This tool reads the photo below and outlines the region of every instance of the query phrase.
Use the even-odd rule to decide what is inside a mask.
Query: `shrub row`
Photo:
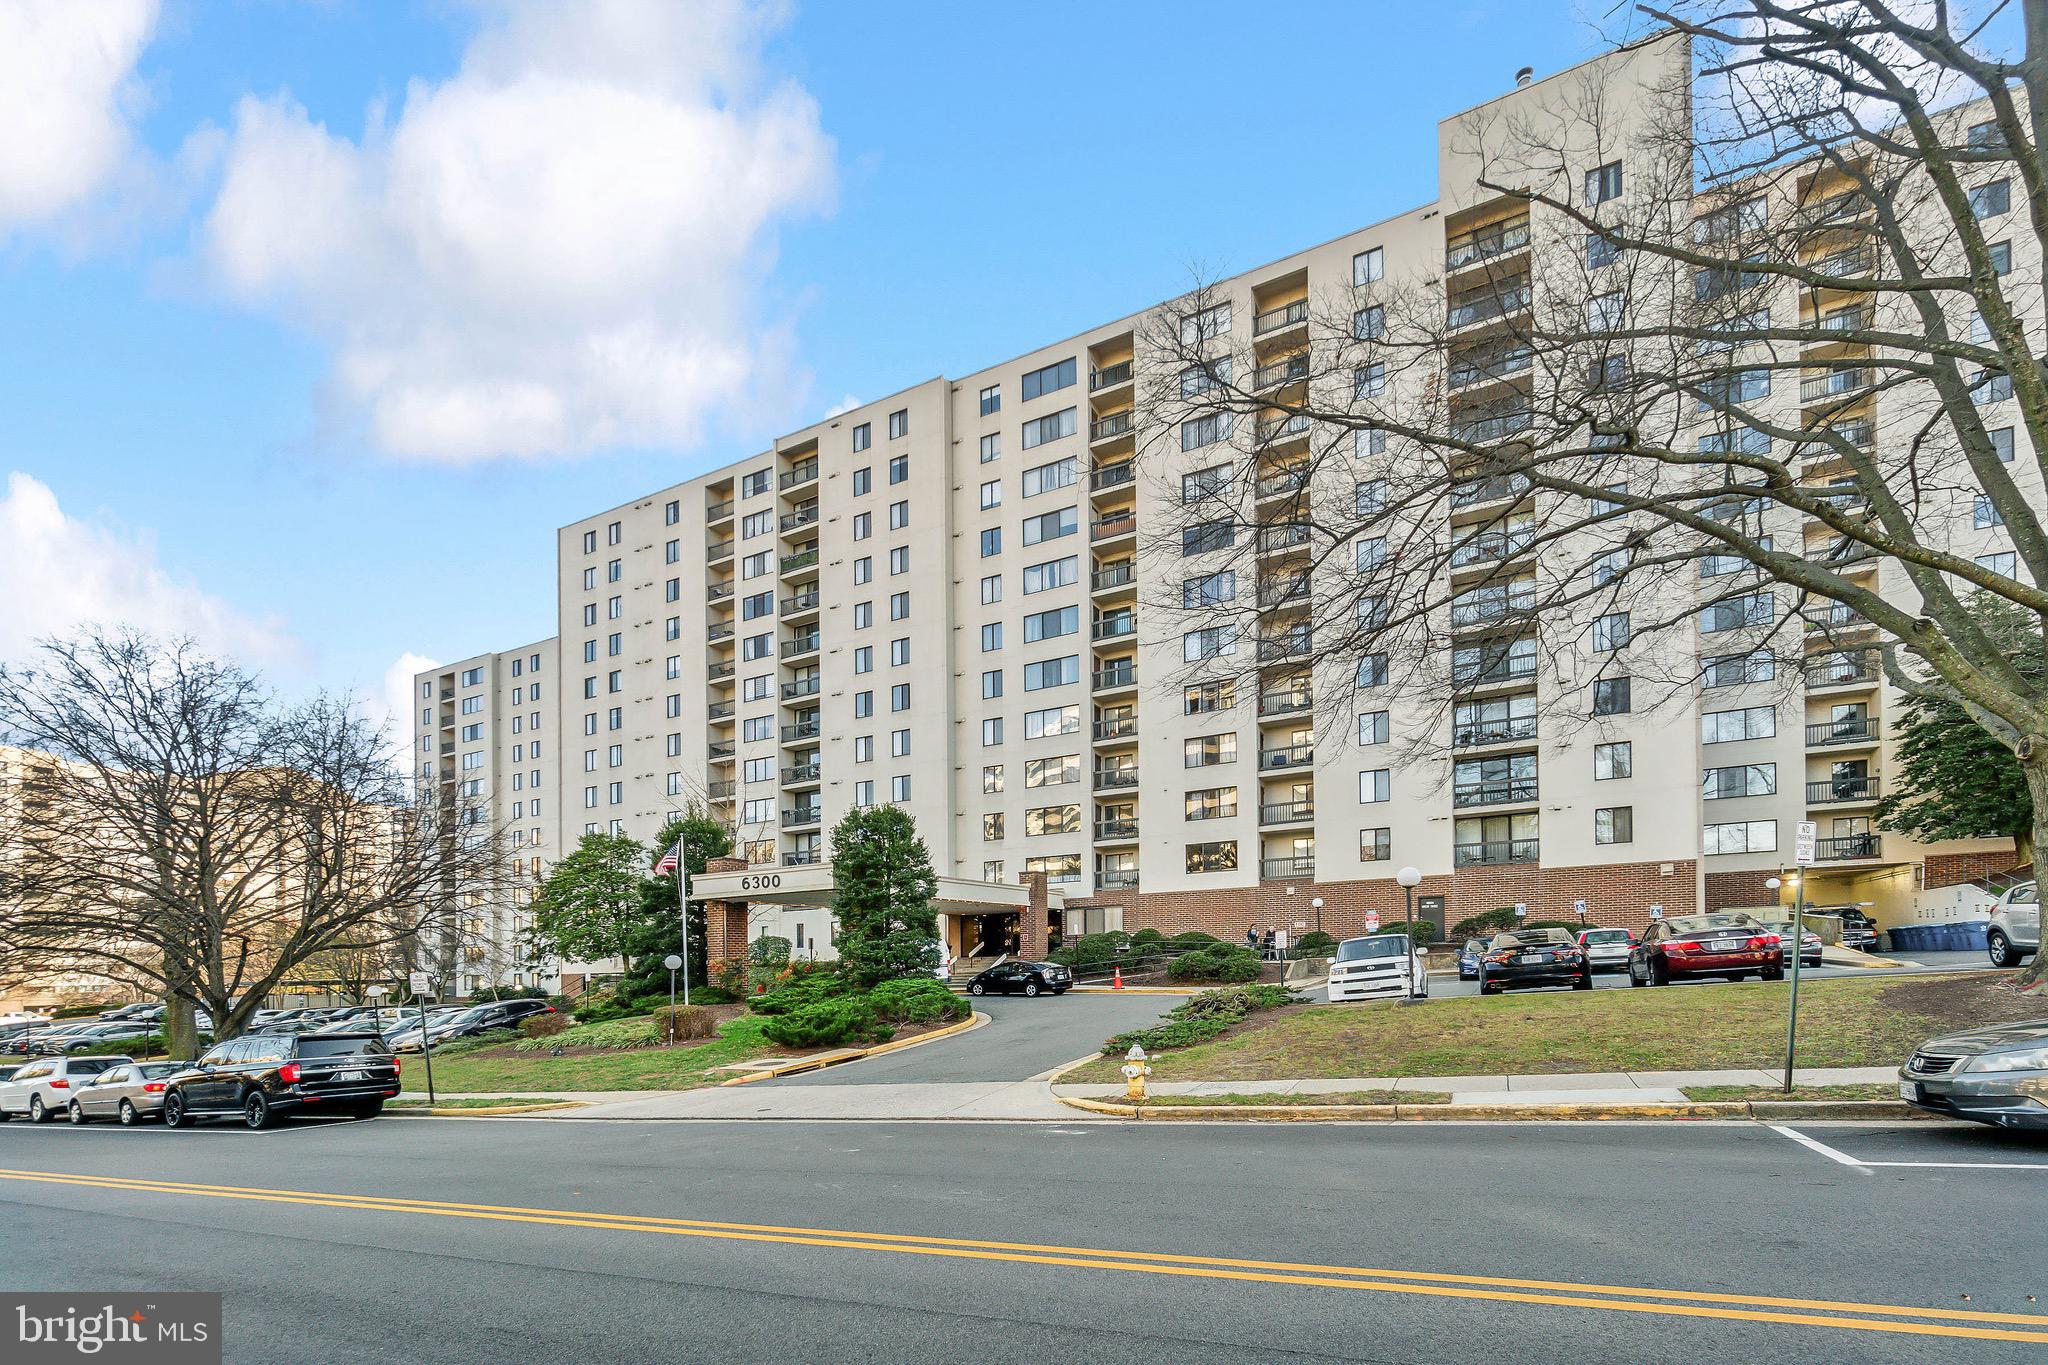
[[[1260,960],[1249,948],[1238,944],[1214,942],[1174,959],[1168,969],[1169,979],[1180,981],[1248,982],[1256,980],[1260,971]]]
[[[1105,1042],[1103,1052],[1107,1055],[1123,1055],[1134,1043],[1150,1051],[1190,1046],[1217,1036],[1256,1012],[1303,1001],[1307,998],[1281,985],[1255,984],[1205,991],[1169,1011],[1165,1023],[1116,1035]]]

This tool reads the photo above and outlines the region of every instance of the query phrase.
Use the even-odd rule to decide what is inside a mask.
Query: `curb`
[[[1115,995],[1147,995],[1192,996],[1203,993],[1201,988],[1141,987],[1128,986],[1121,988],[1109,986],[1075,986],[1070,989],[1075,993]]]
[[[722,1087],[736,1086],[774,1078],[828,1068],[933,1042],[984,1026],[991,1021],[989,1016],[973,1011],[969,1019],[943,1029],[909,1039],[895,1040],[868,1048],[831,1053],[741,1075],[718,1083]]]
[[[582,1108],[587,1106],[585,1101],[555,1101],[535,1104],[466,1107],[391,1106],[394,1113],[403,1117],[483,1117],[516,1115]]]
[[[1134,1105],[1055,1095],[1061,1104],[1092,1113],[1139,1120],[1376,1121],[1434,1121],[1685,1120],[1720,1119],[1797,1120],[1935,1118],[1899,1101],[1734,1101],[1673,1104],[1537,1105],[1446,1104],[1408,1105]]]

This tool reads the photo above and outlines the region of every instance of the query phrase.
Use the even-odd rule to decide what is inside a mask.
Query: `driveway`
[[[1110,1035],[1151,1024],[1184,998],[1175,995],[1071,993],[1057,997],[986,996],[972,1001],[976,1010],[989,1016],[991,1023],[951,1038],[838,1067],[758,1084],[778,1086],[811,1086],[905,1084],[946,1084],[1026,1081],[1099,1049]]]

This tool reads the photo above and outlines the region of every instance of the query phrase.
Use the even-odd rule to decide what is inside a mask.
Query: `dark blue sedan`
[[[1480,958],[1485,947],[1484,940],[1472,938],[1465,941],[1459,953],[1457,963],[1459,980],[1475,980],[1479,977]]]

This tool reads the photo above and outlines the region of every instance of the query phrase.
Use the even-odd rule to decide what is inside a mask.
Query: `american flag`
[[[667,874],[676,871],[678,864],[677,850],[671,847],[663,856],[656,866],[655,871],[659,874]]]

